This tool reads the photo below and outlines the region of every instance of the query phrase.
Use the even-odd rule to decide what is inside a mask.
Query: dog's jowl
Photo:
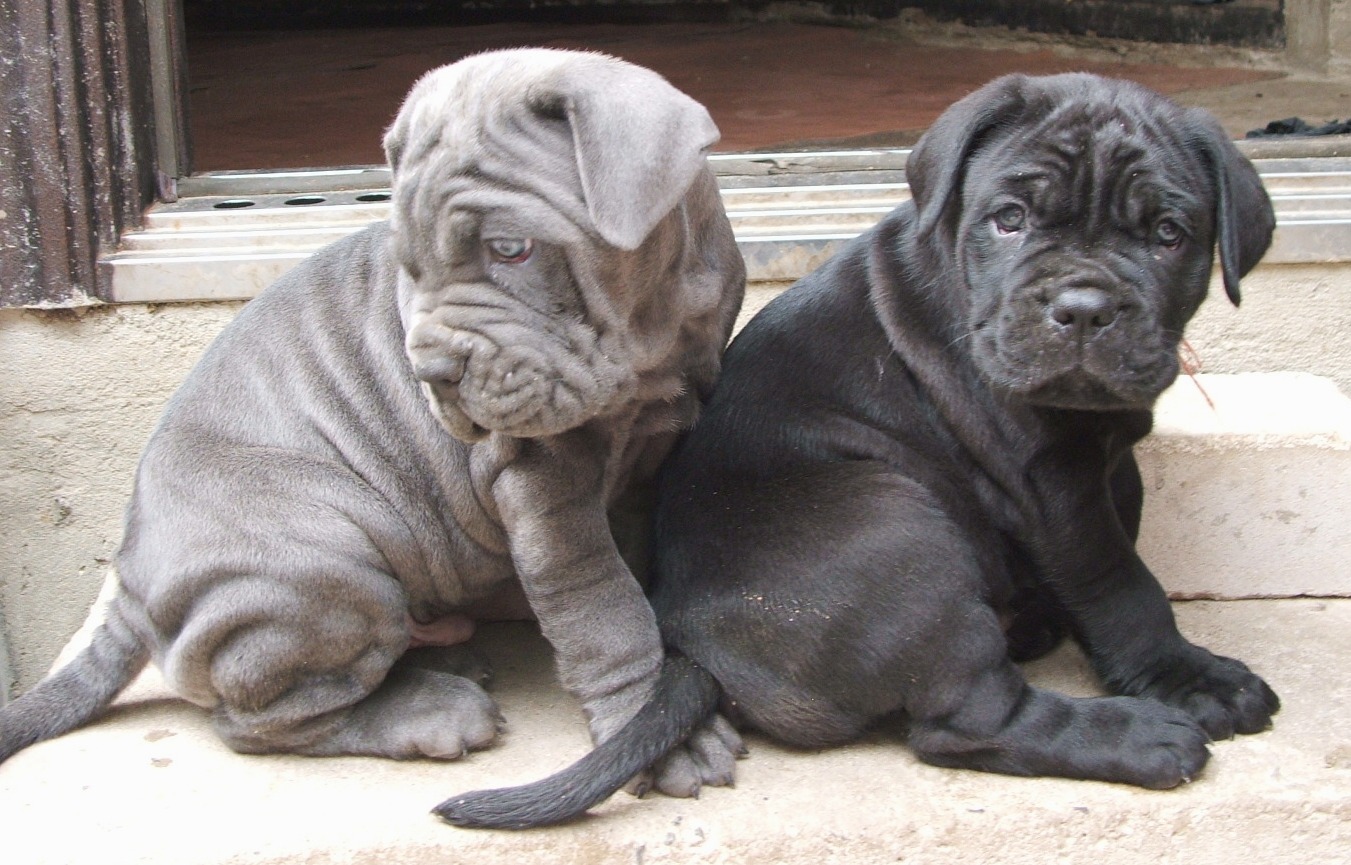
[[[705,157],[718,132],[705,110],[653,72],[597,54],[525,49],[483,54],[427,74],[413,89],[385,139],[393,175],[394,217],[319,251],[247,305],[214,343],[171,401],[142,458],[116,564],[119,590],[89,649],[0,712],[0,757],[91,720],[150,658],[184,697],[208,709],[221,737],[238,751],[449,758],[490,743],[498,731],[497,709],[478,683],[406,656],[406,648],[467,639],[475,612],[522,593],[556,651],[560,676],[584,706],[597,740],[612,734],[641,706],[661,667],[662,651],[653,612],[611,535],[606,512],[656,468],[711,388],[744,289],[744,267]],[[716,775],[681,782],[719,783]]]
[[[550,799],[561,790],[583,789],[597,802],[640,762],[676,744],[719,703],[731,718],[786,742],[812,749],[849,741],[883,716],[904,713],[912,750],[926,763],[1022,775],[1053,775],[1169,788],[1195,778],[1208,759],[1208,740],[1264,730],[1280,704],[1268,685],[1239,661],[1214,655],[1181,636],[1161,585],[1135,551],[1143,494],[1131,446],[1150,431],[1154,399],[1176,378],[1182,329],[1207,294],[1215,259],[1230,300],[1269,245],[1275,217],[1258,177],[1212,118],[1129,83],[1070,75],[998,79],[950,108],[919,142],[906,168],[913,198],[767,307],[734,341],[710,405],[665,470],[658,515],[655,607],[669,656],[656,692],[637,720],[602,747],[611,762],[595,759],[528,788],[457,796],[441,808],[447,818],[469,825],[523,826],[567,818],[585,798]],[[1067,634],[1081,645],[1111,697],[1074,699],[1029,686],[1014,662],[1045,653]]]

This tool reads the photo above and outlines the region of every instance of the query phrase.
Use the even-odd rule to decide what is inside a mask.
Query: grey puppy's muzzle
[[[475,442],[495,431],[520,438],[559,434],[604,414],[627,395],[630,375],[612,353],[604,350],[595,332],[578,321],[560,322],[505,302],[500,306],[446,304],[413,314],[406,351],[436,417],[451,434],[462,441]]]

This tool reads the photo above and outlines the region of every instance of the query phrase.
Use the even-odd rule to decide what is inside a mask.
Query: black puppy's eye
[[[1011,204],[998,209],[993,216],[993,220],[999,232],[1005,234],[1011,234],[1022,230],[1026,223],[1026,211],[1021,205]]]
[[[1183,229],[1174,221],[1170,219],[1162,219],[1155,228],[1155,239],[1160,245],[1172,249],[1180,245],[1185,236]]]
[[[486,240],[485,245],[491,257],[498,262],[510,264],[522,263],[530,257],[533,251],[533,240],[511,238]]]

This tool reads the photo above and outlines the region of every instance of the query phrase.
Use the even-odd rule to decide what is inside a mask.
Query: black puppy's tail
[[[452,824],[469,828],[523,829],[562,822],[575,817],[608,798],[631,779],[688,738],[714,710],[722,691],[709,673],[682,655],[667,655],[653,693],[641,709],[624,727],[573,765],[541,781],[518,787],[476,791],[450,798],[435,808],[434,813]]]
[[[0,762],[32,744],[55,737],[81,726],[97,717],[148,662],[149,653],[113,603],[110,607],[105,621],[94,631],[90,644],[76,655],[73,660],[36,684],[32,689],[0,709]]]

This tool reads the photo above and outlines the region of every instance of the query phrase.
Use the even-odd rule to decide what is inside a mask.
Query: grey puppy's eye
[[[514,264],[523,262],[529,258],[533,251],[533,241],[529,239],[509,238],[485,240],[485,245],[494,260],[504,263]]]
[[[1009,204],[996,211],[993,216],[993,220],[1000,233],[1008,234],[1022,230],[1026,223],[1026,211],[1021,205]]]

